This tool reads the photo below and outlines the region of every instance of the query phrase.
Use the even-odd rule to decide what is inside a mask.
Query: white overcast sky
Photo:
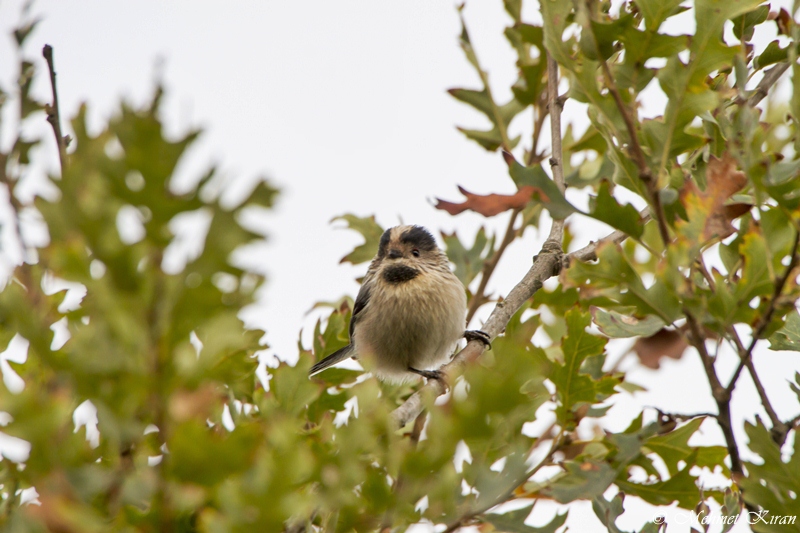
[[[413,0],[390,2],[376,0],[191,2],[142,0],[135,2],[41,0],[31,10],[44,19],[27,43],[26,54],[45,72],[40,52],[45,42],[54,46],[62,120],[72,117],[81,101],[89,104],[91,122],[96,128],[113,114],[121,97],[140,105],[151,96],[156,78],[164,79],[167,92],[163,110],[169,131],[177,133],[199,126],[206,130],[180,171],[183,178],[198,174],[207,164],[218,163],[227,174],[245,181],[265,174],[282,191],[275,211],[256,220],[269,235],[269,244],[244,258],[267,272],[269,280],[258,304],[246,313],[247,322],[266,330],[271,353],[294,361],[299,330],[311,328],[319,313],[306,314],[316,301],[330,301],[357,291],[356,279],[367,266],[339,265],[339,259],[361,241],[355,233],[336,229],[329,221],[340,214],[375,215],[384,228],[402,222],[420,224],[435,230],[457,231],[468,242],[482,223],[498,231],[508,223],[503,215],[487,221],[470,213],[452,217],[431,207],[432,197],[458,199],[457,184],[477,193],[514,191],[502,159],[465,139],[454,126],[484,127],[486,120],[445,93],[449,87],[477,87],[478,79],[458,48],[459,18],[451,1]],[[625,427],[642,406],[657,406],[672,412],[702,412],[715,410],[701,367],[693,352],[679,362],[667,361],[658,372],[632,367],[628,379],[647,386],[650,392],[622,396],[611,412],[615,431]],[[513,54],[501,32],[509,22],[501,1],[473,0],[464,12],[477,52],[500,99],[507,99],[516,74]],[[781,415],[788,419],[800,410],[785,381],[800,364],[788,354],[764,354],[755,361]],[[521,278],[544,237],[531,230],[510,249],[489,288],[503,295]],[[15,58],[9,32],[19,17],[22,1],[0,1],[0,79],[5,90],[13,88]],[[570,515],[569,526],[577,531],[604,531],[586,503],[578,505]],[[637,529],[654,514],[651,508],[628,499],[620,527]],[[758,400],[746,376],[734,398],[734,412],[750,418]],[[609,231],[600,222],[574,224],[577,248]],[[581,131],[588,123],[582,108],[570,101],[564,117]],[[654,82],[643,111],[657,115],[663,99]],[[698,442],[719,442],[720,435],[713,421],[704,423]],[[55,161],[51,133],[43,119],[40,128],[52,169]],[[673,33],[692,32],[694,24],[691,13],[672,23]],[[43,181],[41,170],[28,176],[24,190],[33,194]],[[49,83],[41,74],[33,90],[42,99],[49,102]],[[526,21],[540,21],[536,2],[527,2]],[[529,132],[530,114],[516,120],[512,131]],[[552,507],[534,512],[533,521],[540,524],[552,516]],[[673,521],[670,531],[688,531],[688,527]]]

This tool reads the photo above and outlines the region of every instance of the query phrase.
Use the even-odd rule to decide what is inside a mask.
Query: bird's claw
[[[482,342],[485,345],[486,349],[491,349],[491,338],[486,332],[479,330],[469,330],[464,332],[464,338],[466,338],[468,342],[475,340]]]
[[[432,379],[437,380],[444,382],[444,374],[439,370],[422,370],[416,369],[412,367],[408,367],[408,370],[413,373],[420,375],[430,380]]]

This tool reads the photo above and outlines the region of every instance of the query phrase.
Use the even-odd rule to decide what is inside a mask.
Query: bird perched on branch
[[[440,366],[449,360],[459,339],[463,337],[478,339],[488,344],[490,336],[480,331],[465,332],[466,299],[465,288],[450,269],[447,257],[438,247],[433,236],[424,227],[405,225],[387,229],[381,237],[377,255],[372,261],[356,299],[350,324],[350,344],[316,363],[308,374],[312,376],[350,357],[358,358],[382,380],[401,382],[416,374],[431,379],[441,379]]]

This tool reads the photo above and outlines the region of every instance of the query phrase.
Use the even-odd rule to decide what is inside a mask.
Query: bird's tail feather
[[[309,377],[311,377],[333,365],[338,363],[351,357],[353,352],[352,345],[348,343],[348,345],[340,349],[316,363],[309,371]]]

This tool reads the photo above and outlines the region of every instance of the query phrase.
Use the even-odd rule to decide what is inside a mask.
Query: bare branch
[[[714,360],[707,351],[705,344],[705,339],[695,318],[688,310],[684,308],[684,312],[690,332],[687,338],[697,351],[701,359],[714,398],[717,405],[718,413],[715,417],[719,426],[723,433],[731,463],[731,471],[734,477],[734,481],[738,482],[737,478],[743,475],[743,467],[733,429],[730,405],[731,395],[721,383],[714,367]]]
[[[550,163],[554,182],[562,193],[566,190],[563,172],[563,162],[561,128],[561,113],[563,104],[558,95],[558,65],[548,52],[547,56],[548,90],[548,105],[551,128],[551,154]],[[557,246],[560,253],[563,240],[564,220],[554,219],[545,246],[550,242]]]
[[[558,64],[548,52],[547,57],[547,64],[548,106],[550,118],[552,149],[552,156],[550,160],[554,181],[563,194],[565,188],[565,182],[563,172],[563,162],[561,128],[561,114],[563,102],[559,100],[558,91]]]
[[[786,61],[777,64],[768,71],[766,71],[763,77],[751,95],[747,100],[747,104],[752,107],[758,104],[761,100],[767,96],[769,90],[782,76],[790,66],[790,61]]]
[[[543,153],[539,153],[536,151],[539,143],[540,134],[544,124],[544,122],[548,115],[547,106],[547,100],[546,95],[543,93],[539,95],[539,100],[534,107],[534,117],[532,137],[532,144],[531,149],[526,160],[526,165],[531,166],[540,162],[544,157]]]
[[[629,235],[621,230],[617,230],[597,241],[589,244],[578,250],[572,252],[567,255],[568,260],[577,260],[585,262],[597,260],[596,251],[600,246],[610,242],[619,243],[627,239]],[[650,209],[651,208],[647,207],[639,212],[641,218],[639,222],[643,225],[651,220]]]
[[[756,371],[751,358],[750,358],[745,366],[747,367],[765,410],[773,425],[773,431],[777,430],[781,432],[784,428],[784,424],[778,416],[771,403],[764,387]],[[729,333],[733,342],[742,361],[747,357],[748,349],[745,348],[738,334],[734,328],[730,326]]]
[[[600,57],[600,62],[607,87],[624,121],[628,135],[628,145],[630,154],[638,169],[640,179],[644,184],[650,197],[662,241],[665,245],[670,242],[669,234],[658,188],[657,177],[654,177],[649,166],[644,152],[639,141],[633,112],[624,101],[619,90],[606,60]],[[599,48],[595,34],[590,31],[590,35],[595,47]]]
[[[510,219],[503,238],[498,248],[484,264],[481,273],[481,280],[474,296],[472,298],[467,313],[466,323],[469,324],[480,306],[487,302],[488,299],[485,293],[488,282],[505,250],[515,238],[517,234],[514,225],[521,210],[519,207],[512,210]]]
[[[790,262],[782,276],[776,280],[773,295],[765,311],[753,332],[752,339],[749,346],[744,354],[740,354],[741,360],[727,388],[728,392],[732,392],[743,368],[749,364],[751,360],[753,350],[770,323],[778,302],[780,296],[789,278],[791,273],[798,264],[798,248],[800,244],[800,228],[795,227],[795,238],[790,258]]]
[[[46,107],[48,121],[52,126],[56,139],[59,155],[60,166],[63,172],[65,167],[66,153],[66,141],[63,135],[60,120],[58,97],[56,82],[56,74],[54,66],[53,49],[51,45],[46,44],[43,49],[43,56],[47,61],[49,72],[53,98],[53,104]]]

